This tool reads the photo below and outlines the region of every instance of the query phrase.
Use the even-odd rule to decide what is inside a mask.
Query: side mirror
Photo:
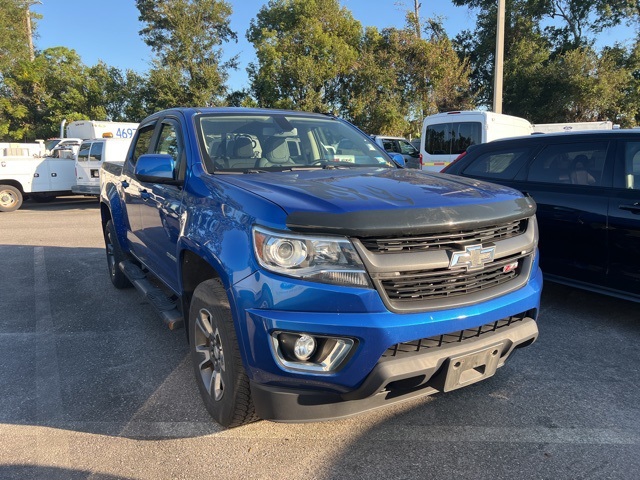
[[[179,183],[174,177],[174,172],[175,162],[172,156],[168,154],[144,154],[139,157],[136,163],[134,172],[137,179],[142,182],[149,183],[171,184],[175,185]]]
[[[398,153],[394,153],[388,152],[389,155],[393,161],[401,167],[405,167],[406,166],[406,162],[402,154]]]

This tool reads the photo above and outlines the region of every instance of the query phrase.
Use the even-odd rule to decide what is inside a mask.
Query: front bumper
[[[289,422],[318,421],[345,417],[412,398],[456,389],[492,376],[496,368],[502,366],[515,349],[531,344],[539,336],[535,319],[524,317],[506,328],[486,333],[461,343],[455,343],[405,356],[401,358],[393,357],[382,358],[358,388],[345,394],[270,386],[251,381],[251,389],[257,415],[261,418],[276,421]]]
[[[229,288],[243,361],[250,382],[258,415],[263,418],[279,421],[311,421],[346,416],[405,399],[451,389],[451,382],[446,383],[448,367],[451,358],[477,352],[498,344],[500,356],[495,364],[482,366],[483,358],[472,360],[482,375],[465,374],[476,381],[491,376],[497,367],[502,366],[514,349],[528,345],[537,337],[536,320],[542,286],[542,275],[535,261],[531,276],[525,286],[507,294],[476,304],[434,311],[398,314],[388,310],[375,290],[346,288],[288,280],[261,272],[246,278]],[[278,331],[353,338],[355,346],[353,352],[337,370],[327,373],[311,373],[288,369],[279,362],[272,347],[271,334]],[[518,319],[512,325],[454,344],[405,356],[388,356],[390,349],[397,345],[408,345],[422,339],[486,327],[494,322],[513,318]]]

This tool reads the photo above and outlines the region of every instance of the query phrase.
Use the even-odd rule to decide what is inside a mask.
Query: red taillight
[[[420,165],[422,168],[423,162],[423,156],[421,152],[419,156]]]

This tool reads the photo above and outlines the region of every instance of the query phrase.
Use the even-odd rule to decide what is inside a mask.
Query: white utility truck
[[[457,156],[465,151],[470,145],[484,143],[497,139],[531,134],[533,130],[530,122],[523,118],[485,111],[454,111],[432,115],[425,118],[423,125],[420,146],[420,157],[423,170],[438,172],[454,160]]]
[[[70,195],[74,193],[98,195],[99,178],[91,175],[98,175],[100,166],[103,160],[123,161],[130,142],[137,128],[138,123],[83,120],[70,123],[66,128],[66,136],[63,120],[60,138],[31,144],[25,143],[0,143],[0,213],[16,210],[21,206],[25,197],[42,202],[49,201],[57,196]],[[78,168],[77,161],[81,147],[88,145],[88,155]]]

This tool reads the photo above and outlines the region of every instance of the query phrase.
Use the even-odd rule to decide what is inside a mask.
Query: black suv
[[[546,279],[640,302],[640,130],[613,130],[533,135],[499,140],[471,147],[442,172],[485,180],[515,188],[533,197],[538,206],[541,264]]]

